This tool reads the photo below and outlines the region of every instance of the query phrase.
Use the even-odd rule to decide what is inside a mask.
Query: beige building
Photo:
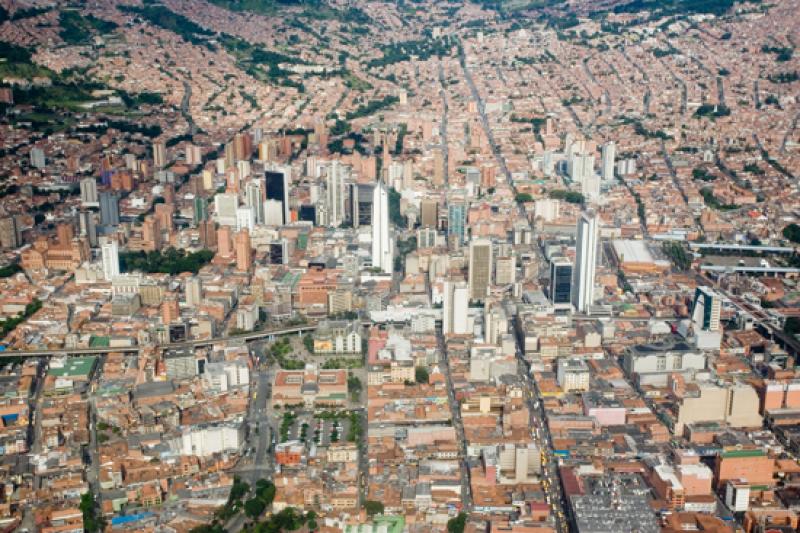
[[[740,383],[726,386],[706,385],[701,385],[697,392],[687,390],[681,403],[678,407],[673,429],[674,435],[681,435],[685,425],[700,422],[723,422],[733,427],[739,428],[762,427],[762,417],[759,413],[759,399],[756,391],[752,386]]]

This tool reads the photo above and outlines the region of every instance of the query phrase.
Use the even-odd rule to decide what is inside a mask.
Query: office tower
[[[498,256],[495,262],[495,283],[498,285],[508,286],[516,282],[516,257],[512,254],[508,255]]]
[[[30,150],[30,162],[32,166],[38,169],[43,169],[46,165],[46,161],[44,152],[41,148],[35,147]]]
[[[199,239],[202,245],[206,249],[215,250],[217,247],[217,231],[215,222],[209,219],[200,222],[198,226]]]
[[[236,209],[236,228],[238,232],[244,229],[252,232],[255,228],[255,212],[253,208],[245,206],[242,206]]]
[[[280,201],[282,206],[282,224],[288,224],[290,220],[289,211],[289,183],[290,169],[276,166],[272,169],[268,169],[265,173],[266,195],[266,199]]]
[[[420,204],[420,224],[424,227],[429,227],[434,228],[438,227],[438,201],[434,199],[423,199]]]
[[[581,313],[587,313],[594,302],[594,286],[598,240],[598,221],[596,213],[592,211],[585,211],[579,216],[577,224],[577,236],[576,261],[572,294],[573,304],[576,310]]]
[[[236,234],[235,239],[236,268],[240,271],[249,271],[253,262],[253,254],[249,232],[246,228]]]
[[[81,211],[78,216],[79,228],[79,235],[86,238],[92,248],[98,246],[98,240],[95,216],[94,212],[90,211]]]
[[[351,215],[353,227],[357,228],[363,225],[367,226],[371,225],[374,190],[375,186],[372,184],[352,184],[351,189],[351,203],[352,211]]]
[[[232,246],[232,231],[230,226],[220,226],[217,231],[218,254],[223,257],[228,258],[232,257],[234,252]]]
[[[612,141],[604,144],[602,148],[601,157],[602,175],[602,179],[607,181],[614,179],[614,173],[616,150],[615,143]]]
[[[452,201],[448,203],[448,238],[452,235],[456,236],[458,245],[465,243],[465,237],[467,213],[467,206],[465,202],[461,201]]]
[[[545,150],[543,157],[542,164],[542,168],[544,175],[548,177],[552,176],[555,169],[555,162],[552,150]]]
[[[215,195],[214,199],[217,221],[220,225],[227,226],[235,226],[237,220],[238,198],[236,194],[230,193],[221,193]]]
[[[160,250],[162,242],[161,230],[159,222],[159,219],[151,215],[146,218],[143,224],[142,237],[143,244],[147,250],[154,251]]]
[[[119,225],[120,221],[119,214],[119,199],[120,197],[118,193],[108,192],[104,191],[99,194],[100,206],[101,224],[105,226],[114,226]]]
[[[265,224],[265,197],[263,187],[263,180],[259,179],[255,179],[246,184],[245,190],[245,205],[250,208],[252,208],[256,224]]]
[[[162,141],[157,143],[153,143],[152,150],[153,162],[155,169],[163,169],[167,163],[167,159],[166,146]]]
[[[345,217],[344,176],[344,171],[338,161],[333,161],[327,170],[326,185],[326,190],[327,198],[326,205],[328,209],[328,226],[339,227],[344,221]]]
[[[493,254],[491,241],[487,239],[476,239],[471,242],[469,248],[469,295],[471,300],[478,301],[483,301],[488,294],[493,267]]]
[[[694,322],[696,329],[715,332],[720,330],[721,301],[720,296],[716,291],[706,287],[696,287],[692,313],[692,321]]]
[[[89,177],[80,180],[80,195],[82,206],[98,206],[98,199],[97,186],[95,178]]]
[[[270,199],[263,202],[263,207],[265,219],[264,220],[264,224],[270,226],[279,226],[283,225],[283,219],[284,215],[283,210],[283,203],[277,200]],[[301,206],[299,220],[309,220],[302,217],[304,208],[306,209],[310,208],[313,214],[313,206]],[[310,221],[314,222],[313,215]]]
[[[556,308],[570,308],[572,301],[572,290],[573,266],[570,260],[564,257],[554,257],[551,262],[550,269],[550,281],[549,294],[551,301]]]
[[[195,196],[193,200],[193,222],[196,227],[202,221],[208,220],[208,203],[206,198],[201,196]]]
[[[569,158],[568,172],[571,179],[575,182],[582,184],[584,180],[593,174],[594,170],[594,156],[589,154],[574,154]]]
[[[186,145],[186,157],[185,157],[187,165],[198,165],[202,164],[202,155],[200,147],[192,144]]]
[[[378,268],[384,273],[393,273],[393,243],[390,236],[388,192],[384,184],[379,182],[374,188],[373,201],[372,224],[372,266]]]
[[[436,245],[437,232],[435,229],[427,227],[422,227],[417,229],[416,233],[417,241],[417,248],[420,249],[434,248]]]
[[[0,219],[0,248],[9,249],[17,248],[21,243],[21,232],[16,217],[11,216]]]
[[[192,276],[186,280],[185,287],[185,292],[186,304],[190,307],[196,307],[202,303],[202,280],[197,276]]]
[[[457,282],[447,281],[444,283],[443,314],[443,334],[455,334],[457,335],[469,333],[468,320],[469,288],[466,282]]]
[[[170,203],[161,203],[155,205],[154,212],[155,216],[158,220],[160,228],[168,232],[172,232],[173,224],[174,206]]]
[[[103,270],[104,276],[107,281],[111,281],[116,276],[120,275],[119,250],[119,246],[116,240],[110,240],[102,245],[101,249]]]

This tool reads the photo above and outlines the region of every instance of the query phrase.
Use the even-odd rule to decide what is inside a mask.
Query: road
[[[440,95],[442,99],[443,108],[442,119],[440,129],[440,134],[442,143],[441,147],[443,158],[443,173],[445,185],[447,187],[449,175],[449,152],[447,124],[449,110],[447,96],[446,83],[443,66],[440,59],[438,67],[438,73],[439,81],[441,86],[440,91]]]

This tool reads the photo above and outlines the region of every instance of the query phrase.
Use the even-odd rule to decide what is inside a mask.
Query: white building
[[[240,449],[244,441],[244,428],[240,425],[221,424],[221,425],[203,427],[199,426],[188,427],[184,428],[180,443],[181,455],[207,457],[217,453],[228,452],[234,452]]]
[[[254,231],[256,222],[256,216],[254,208],[246,206],[237,207],[236,214],[236,228],[238,232],[246,228],[251,233]]]
[[[88,177],[80,180],[80,190],[81,204],[84,206],[98,206],[99,203],[96,180],[92,177]]]
[[[614,179],[614,174],[616,150],[615,143],[612,141],[604,144],[602,148],[601,157],[601,163],[602,179],[605,181],[609,181]]]
[[[587,313],[590,307],[594,302],[594,286],[596,266],[596,260],[598,241],[598,221],[596,213],[590,211],[581,213],[578,219],[577,226],[576,263],[574,271],[574,279],[572,295],[574,308],[581,313]]]
[[[107,281],[111,281],[115,276],[119,276],[120,272],[119,253],[119,247],[117,241],[111,240],[102,245],[101,251],[104,277]]]
[[[571,359],[563,358],[558,360],[557,371],[557,381],[562,390],[566,392],[573,391],[588,391],[590,384],[590,373],[587,363],[582,359]]]
[[[374,190],[373,196],[372,229],[372,267],[379,268],[382,273],[393,273],[393,261],[394,249],[389,224],[389,212],[388,191],[383,183],[378,183]]]
[[[468,309],[469,305],[469,286],[464,282],[459,282],[445,281],[444,286],[443,309],[443,333],[460,335],[469,333]]]
[[[326,190],[327,194],[328,222],[328,226],[338,227],[343,223],[345,215],[344,179],[344,169],[337,160],[333,160],[327,170]]]
[[[249,387],[250,375],[248,364],[244,360],[238,359],[239,360],[215,362],[206,364],[203,376],[203,380],[205,388],[216,393],[223,393],[235,387]]]
[[[228,193],[221,193],[215,195],[214,199],[215,209],[218,224],[235,227],[237,223],[237,219],[238,199],[236,194]]]

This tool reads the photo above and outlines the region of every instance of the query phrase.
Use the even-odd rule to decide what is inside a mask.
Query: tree
[[[252,519],[256,519],[262,514],[266,507],[265,503],[260,499],[256,497],[247,500],[244,505],[244,510],[246,515]]]
[[[89,492],[82,494],[79,506],[80,511],[82,512],[84,524],[84,530],[89,533],[93,533],[101,531],[105,528],[105,524],[103,518],[96,515],[96,504],[94,496]]]
[[[783,236],[791,241],[796,243],[800,243],[800,227],[797,223],[793,223],[786,226],[783,230]]]
[[[303,343],[308,352],[313,354],[314,352],[314,344],[313,337],[309,334],[308,334],[303,337]]]
[[[461,512],[455,517],[449,520],[447,524],[447,529],[448,533],[463,533],[466,523],[467,516],[465,512]]]
[[[792,316],[787,318],[783,328],[785,333],[792,335],[797,335],[800,331],[800,317],[796,317]]]
[[[275,497],[276,493],[276,488],[274,484],[270,481],[263,479],[259,479],[256,484],[256,493],[258,498],[267,506],[271,505]]]
[[[428,370],[424,367],[418,366],[415,370],[415,379],[418,384],[429,383],[429,375]]]
[[[369,516],[373,516],[377,514],[382,514],[384,511],[384,505],[382,502],[371,500],[367,500],[364,505],[366,511]]]

